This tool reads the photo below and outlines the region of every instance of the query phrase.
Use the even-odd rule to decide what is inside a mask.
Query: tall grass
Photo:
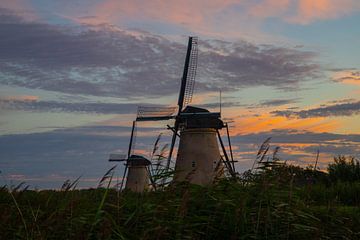
[[[0,188],[0,239],[360,239],[360,181],[331,180],[328,174],[317,171],[312,168],[304,168],[288,165],[277,156],[278,147],[271,154],[269,146],[264,145],[263,149],[258,155],[253,171],[249,171],[238,178],[222,179],[210,187],[202,187],[185,183],[173,184],[142,194],[125,191],[120,192],[115,188],[110,188],[115,168],[110,169],[103,177],[96,189],[77,190],[75,186],[79,179],[66,182],[61,190],[49,190],[37,191],[25,189],[21,186],[10,189],[6,187]],[[152,153],[156,161],[158,153],[162,149],[158,148]],[[156,182],[161,182],[159,175]]]

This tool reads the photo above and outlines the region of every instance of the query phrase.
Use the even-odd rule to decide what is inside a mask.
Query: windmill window
[[[192,167],[195,167],[195,161],[192,161]]]

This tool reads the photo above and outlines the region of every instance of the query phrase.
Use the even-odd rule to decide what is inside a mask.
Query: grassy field
[[[360,239],[360,171],[359,164],[355,159],[339,157],[333,164],[329,165],[327,173],[287,165],[277,160],[263,161],[255,171],[249,171],[235,179],[225,179],[210,187],[201,187],[185,183],[167,186],[163,189],[140,194],[129,192],[120,192],[110,187],[111,171],[102,179],[102,186],[96,189],[78,190],[69,181],[58,191],[53,190],[33,191],[21,187],[10,189],[5,186],[0,189],[0,239],[7,239]]]

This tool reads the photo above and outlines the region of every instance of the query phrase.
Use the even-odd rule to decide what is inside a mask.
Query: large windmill
[[[232,157],[231,146],[227,124],[222,121],[220,112],[210,112],[206,109],[190,106],[188,105],[192,99],[196,73],[198,56],[198,41],[197,37],[189,37],[187,50],[178,101],[178,109],[176,115],[172,114],[174,109],[170,108],[143,107],[139,107],[136,121],[162,121],[171,119],[175,119],[173,127],[167,126],[173,133],[166,165],[166,169],[169,168],[177,137],[180,137],[178,152],[176,159],[174,181],[187,181],[201,185],[207,185],[212,183],[217,176],[221,175],[222,166],[225,165],[231,175],[235,175],[234,162]],[[219,132],[219,130],[226,126],[230,150],[230,159],[227,153]],[[220,154],[217,138],[219,141],[222,149],[223,155]]]

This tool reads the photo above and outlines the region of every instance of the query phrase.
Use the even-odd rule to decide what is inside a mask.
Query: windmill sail
[[[196,37],[189,37],[188,44],[187,54],[186,55],[184,67],[180,90],[178,102],[179,109],[179,113],[181,112],[183,107],[187,104],[191,102],[192,98],[195,80],[197,66],[198,48],[197,49],[198,42],[198,38]]]
[[[130,157],[134,152],[136,140],[137,134],[137,126],[136,121],[133,121],[131,136],[131,137],[129,145],[128,154],[128,160]]]
[[[126,154],[118,153],[110,153],[109,158],[108,162],[109,161],[125,161],[127,160],[127,156]]]
[[[168,120],[174,118],[173,114],[175,111],[175,107],[149,107],[139,106],[138,108],[136,121],[151,121]]]
[[[189,104],[192,100],[193,93],[195,82],[196,72],[197,68],[198,56],[197,38],[196,37],[192,37],[192,46],[190,54],[189,65],[188,71],[187,73],[185,90],[184,95],[184,101],[183,105],[185,105]]]

